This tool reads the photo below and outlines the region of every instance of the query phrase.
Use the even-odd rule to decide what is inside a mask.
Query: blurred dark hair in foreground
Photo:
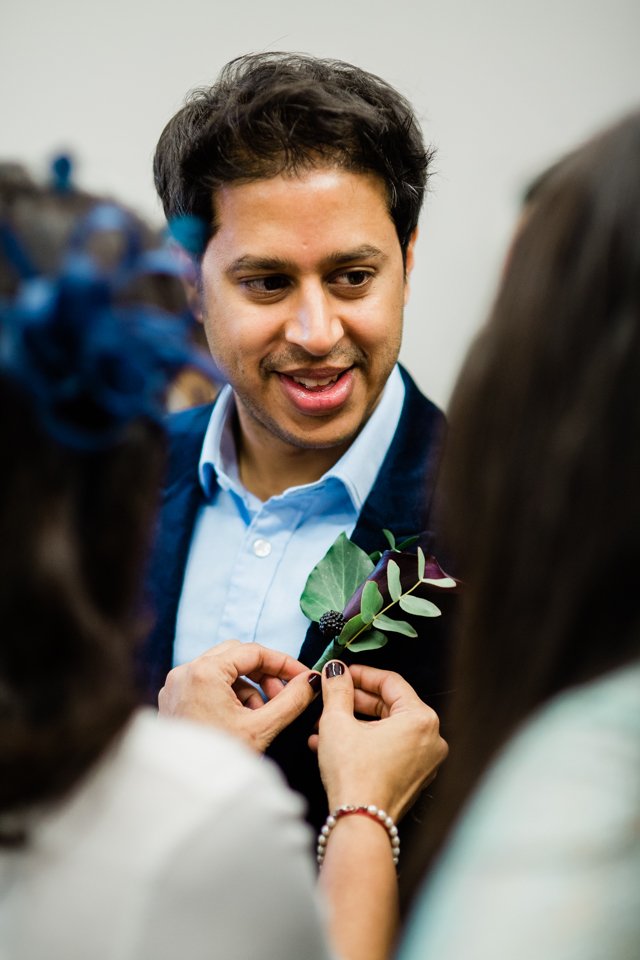
[[[140,587],[164,456],[163,406],[168,388],[179,371],[189,364],[206,372],[208,365],[190,341],[191,320],[186,315],[179,267],[151,230],[130,211],[64,185],[39,186],[18,165],[0,165],[0,442],[4,462],[0,477],[0,620],[4,637],[0,646],[0,812],[5,813],[59,796],[74,784],[126,722],[134,704],[131,675],[132,647],[147,624],[141,605]],[[20,831],[12,831],[3,818],[3,841],[20,841]]]
[[[450,757],[440,785],[440,824],[429,821],[429,834],[443,837],[499,748],[526,717],[556,693],[635,659],[640,651],[640,593],[636,584],[640,567],[640,235],[640,113],[636,113],[569,154],[532,185],[490,318],[470,349],[450,405],[450,430],[441,479],[442,505],[453,551],[466,581],[458,640]]]

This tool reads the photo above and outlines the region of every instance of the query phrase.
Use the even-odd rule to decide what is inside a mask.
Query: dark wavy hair
[[[0,479],[0,514],[2,521],[0,616],[2,639],[0,646],[0,812],[18,810],[62,796],[86,771],[125,724],[136,702],[131,679],[133,649],[147,625],[139,614],[139,589],[163,458],[163,440],[159,426],[142,420],[130,425],[116,446],[104,451],[74,451],[62,448],[43,431],[30,398],[11,379],[0,375],[0,405],[11,414],[1,418],[0,443],[5,453]],[[0,842],[17,839],[2,829]]]
[[[224,183],[248,182],[285,173],[295,173],[324,163],[352,171],[377,174],[386,186],[390,214],[394,222],[403,253],[418,222],[433,150],[425,147],[417,119],[408,101],[385,81],[348,63],[298,54],[271,52],[242,56],[227,64],[212,87],[194,91],[162,132],[154,158],[155,183],[168,220],[188,214],[199,217],[216,232],[214,191]]]
[[[640,248],[640,113],[636,113],[571,154],[534,183],[490,319],[469,352],[450,404],[450,427],[441,477],[445,526],[466,582],[460,619],[450,736],[451,754],[442,776],[439,812],[429,824],[421,854],[422,867],[454,822],[478,780],[505,741],[528,715],[559,691],[589,680],[640,655],[640,595],[637,582],[640,564]]]
[[[164,432],[158,424],[145,418],[131,419],[114,442],[96,448],[76,449],[59,443],[45,427],[34,396],[17,377],[3,368],[0,372],[0,447],[4,453],[0,478],[0,625],[0,843],[20,843],[25,831],[6,816],[61,796],[82,776],[124,726],[135,704],[132,676],[133,646],[148,625],[142,611],[140,587],[164,456]],[[0,166],[0,224],[11,229],[3,234],[4,244],[16,237],[40,271],[55,274],[71,229],[98,200],[86,194],[61,194],[39,187],[12,167]],[[9,257],[0,256],[0,296],[6,300],[14,294],[19,281]]]

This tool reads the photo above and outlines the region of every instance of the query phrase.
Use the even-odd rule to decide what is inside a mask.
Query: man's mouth
[[[285,394],[298,412],[314,416],[336,413],[350,397],[354,387],[354,366],[339,370],[328,368],[315,370],[303,369],[279,372],[277,374]]]
[[[315,390],[323,388],[337,382],[338,378],[346,371],[342,371],[330,377],[306,376],[301,376],[282,374],[285,376],[290,376],[297,383],[310,390]]]

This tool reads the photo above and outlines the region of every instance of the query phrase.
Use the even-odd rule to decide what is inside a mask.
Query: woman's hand
[[[210,649],[194,660],[171,670],[158,697],[160,714],[183,717],[215,726],[241,738],[256,751],[263,752],[279,732],[296,718],[310,704],[319,688],[319,675],[288,655],[251,643],[229,640]],[[259,685],[267,698],[266,703],[259,691],[245,677]]]
[[[375,804],[397,820],[406,812],[422,788],[435,777],[438,768],[447,755],[448,747],[440,735],[438,715],[420,699],[410,685],[398,674],[363,665],[353,665],[349,668],[338,661],[330,661],[323,672],[322,687],[324,705],[318,732],[309,739],[310,746],[318,751],[320,770],[331,810],[344,804]],[[379,719],[375,721],[363,721],[355,719],[354,712]]]

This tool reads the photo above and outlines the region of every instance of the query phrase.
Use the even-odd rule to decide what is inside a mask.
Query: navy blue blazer
[[[194,523],[204,497],[198,478],[198,463],[212,404],[174,414],[168,419],[169,445],[168,467],[154,549],[149,566],[148,591],[156,623],[141,649],[138,661],[138,676],[143,697],[153,704],[171,666],[177,611]],[[391,529],[398,539],[423,533],[425,547],[432,547],[434,535],[429,529],[432,500],[445,425],[444,416],[432,402],[422,395],[408,373],[401,368],[406,394],[399,423],[372,490],[364,504],[351,539],[367,552],[386,549],[382,528]],[[397,635],[383,649],[357,654],[357,661],[400,672],[436,710],[441,711],[446,683],[444,676],[452,598],[446,597],[442,617],[421,622],[419,638],[408,638]],[[319,713],[318,701],[275,740],[268,752],[280,765],[291,786],[305,795],[309,804],[309,821],[319,825],[326,815],[326,803],[319,776],[316,759],[307,746],[307,738]],[[311,667],[327,645],[316,624],[310,624],[298,658]]]

